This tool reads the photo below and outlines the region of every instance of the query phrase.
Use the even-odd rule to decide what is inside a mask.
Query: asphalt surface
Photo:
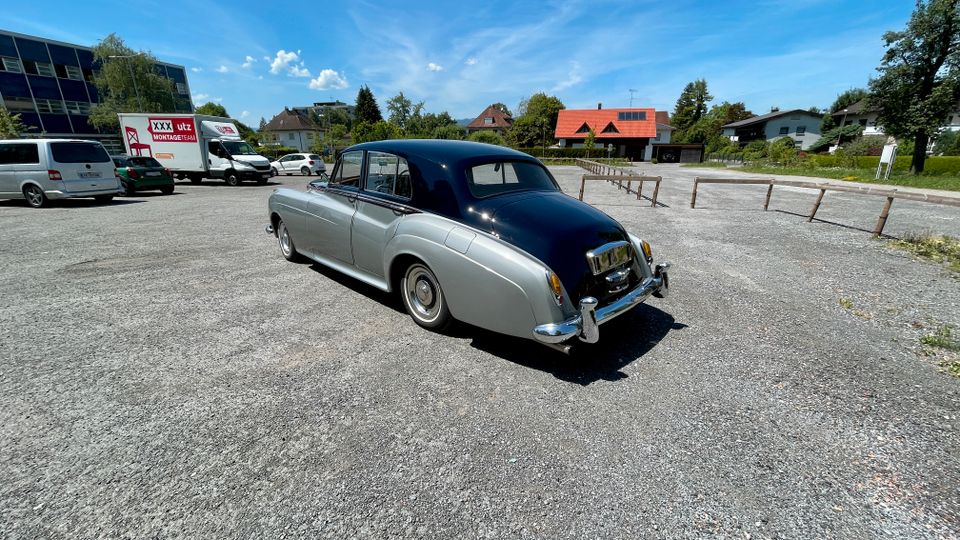
[[[283,537],[464,538],[954,538],[960,536],[960,381],[920,352],[919,338],[943,323],[960,323],[960,280],[943,267],[891,249],[869,235],[883,199],[828,193],[814,223],[805,222],[816,192],[778,187],[770,211],[762,212],[764,187],[703,186],[696,211],[688,208],[693,175],[730,175],[661,165],[644,169],[664,177],[656,210],[603,182],[589,185],[585,198],[652,243],[655,257],[676,263],[670,297],[645,304],[601,329],[601,343],[571,359],[535,344],[461,326],[445,336],[422,330],[410,320],[397,300],[317,265],[287,263],[264,230],[266,199],[277,184],[304,185],[306,177],[278,177],[268,186],[178,183],[174,196],[142,194],[106,205],[77,200],[34,211],[18,201],[0,201],[0,532],[3,538],[279,538]],[[886,231],[894,236],[922,229],[960,235],[958,209],[897,200]],[[581,169],[554,167],[565,190],[576,194]]]

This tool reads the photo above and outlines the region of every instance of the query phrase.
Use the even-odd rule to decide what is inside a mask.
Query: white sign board
[[[897,145],[893,144],[889,144],[884,146],[880,160],[880,163],[886,164],[890,164],[894,162],[896,151]]]

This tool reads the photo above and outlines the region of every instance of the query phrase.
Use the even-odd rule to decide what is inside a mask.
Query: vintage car
[[[311,182],[305,191],[279,187],[269,198],[267,233],[277,236],[281,254],[292,261],[301,255],[389,293],[398,290],[406,309],[417,325],[440,331],[454,319],[497,332],[535,340],[566,352],[578,340],[592,344],[599,340],[599,326],[653,296],[661,296],[667,292],[669,263],[654,264],[650,244],[628,233],[618,222],[595,208],[563,193],[550,172],[536,158],[507,148],[471,142],[436,140],[396,140],[365,143],[346,148],[339,156],[330,179]]]

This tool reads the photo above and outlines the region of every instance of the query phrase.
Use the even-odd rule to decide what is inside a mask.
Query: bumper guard
[[[669,287],[668,273],[671,265],[668,261],[656,265],[654,276],[643,280],[640,285],[609,305],[598,308],[598,300],[593,297],[586,297],[580,300],[580,315],[559,323],[549,323],[536,326],[533,331],[535,339],[547,344],[558,344],[576,337],[587,343],[596,343],[599,339],[599,326],[628,311],[643,302],[652,295],[662,298],[667,294]]]

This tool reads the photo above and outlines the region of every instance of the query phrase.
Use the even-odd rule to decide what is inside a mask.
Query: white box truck
[[[192,114],[174,114],[118,113],[126,153],[131,156],[149,156],[155,158],[179,178],[186,178],[195,183],[201,182],[203,178],[221,179],[229,185],[236,185],[245,180],[266,183],[271,175],[270,162],[240,137],[238,128],[230,118]]]

